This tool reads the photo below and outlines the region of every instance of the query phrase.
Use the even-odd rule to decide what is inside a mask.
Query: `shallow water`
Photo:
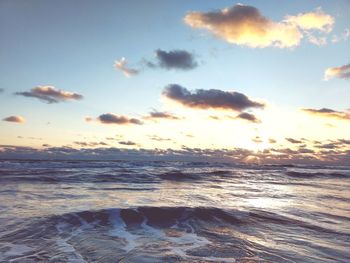
[[[156,162],[30,161],[0,161],[0,262],[350,262],[350,167],[265,166],[253,166],[212,163]]]

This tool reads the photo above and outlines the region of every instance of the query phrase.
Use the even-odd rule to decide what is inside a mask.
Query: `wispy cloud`
[[[144,119],[155,120],[163,119],[174,120],[180,120],[181,118],[171,113],[163,111],[159,111],[153,110],[153,111],[148,114],[150,115],[145,116]]]
[[[21,116],[10,116],[3,119],[3,121],[9,122],[20,123],[24,123],[25,121],[25,119]]]
[[[120,145],[131,146],[137,146],[139,145],[135,142],[131,141],[120,141],[118,142]]]
[[[330,109],[326,108],[316,109],[312,109],[308,108],[310,109],[303,109],[301,110],[307,113],[323,117],[333,118],[343,120],[350,120],[350,111],[337,111]]]
[[[84,97],[83,96],[77,93],[66,91],[61,90],[56,88],[52,86],[38,86],[26,92],[16,92],[15,95],[20,95],[26,97],[33,97],[50,104],[52,103],[56,103],[69,100],[80,100]]]
[[[206,109],[220,109],[229,110],[240,111],[244,110],[248,108],[264,108],[264,104],[259,102],[254,101],[250,99],[245,95],[241,93],[233,91],[225,91],[214,89],[205,90],[201,89],[198,89],[192,92],[181,86],[177,84],[171,84],[166,86],[162,93],[162,95],[169,99],[173,100],[187,107],[193,108]]]
[[[350,64],[347,64],[342,66],[336,67],[331,67],[326,69],[324,74],[324,78],[325,80],[329,80],[333,78],[339,78],[346,79],[350,79]]]
[[[137,69],[131,68],[127,66],[127,62],[126,58],[122,57],[119,61],[115,61],[114,66],[115,68],[119,70],[127,77],[130,77],[139,74],[140,71]]]
[[[104,124],[113,124],[126,125],[131,124],[142,125],[143,123],[138,119],[134,118],[130,118],[126,116],[113,114],[114,113],[107,113],[100,115],[97,119],[98,121]]]
[[[325,33],[329,33],[332,29],[334,22],[334,18],[319,9],[315,11],[293,16],[286,16],[285,19],[279,22],[275,22],[268,18],[262,15],[258,9],[252,6],[238,4],[231,7],[209,12],[189,12],[184,19],[185,23],[194,28],[205,29],[228,42],[233,44],[244,45],[255,48],[263,48],[271,46],[275,47],[284,48],[293,47],[299,45],[305,31],[316,30]]]

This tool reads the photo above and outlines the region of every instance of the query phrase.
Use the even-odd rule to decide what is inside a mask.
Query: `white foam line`
[[[137,240],[139,236],[131,233],[126,230],[126,225],[125,223],[120,216],[120,210],[115,210],[112,217],[113,221],[113,229],[109,231],[110,236],[115,236],[120,238],[124,240],[125,244],[123,249],[127,252],[129,252],[134,249],[137,245],[136,239]]]

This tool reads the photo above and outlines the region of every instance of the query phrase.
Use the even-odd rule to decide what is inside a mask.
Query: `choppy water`
[[[109,162],[17,161],[0,161],[0,262],[290,262],[350,262],[350,168],[342,167],[244,166],[224,164],[166,162]]]

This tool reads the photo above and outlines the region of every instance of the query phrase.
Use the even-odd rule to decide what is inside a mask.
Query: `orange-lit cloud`
[[[61,90],[56,88],[52,86],[38,86],[28,91],[30,92],[16,92],[15,95],[20,95],[26,97],[32,97],[48,103],[57,103],[62,101],[73,100],[80,100],[84,97],[83,96],[77,93],[66,91]]]
[[[130,118],[122,115],[118,115],[110,113],[100,115],[97,119],[98,121],[104,124],[117,124],[122,125],[133,124],[140,125],[143,123],[138,119],[134,118]]]
[[[346,79],[350,79],[350,64],[346,64],[348,65],[338,66],[340,67],[334,67],[328,68],[325,70],[324,77],[325,80],[329,80],[329,79],[337,77],[338,78]]]
[[[303,109],[301,110],[307,113],[323,117],[333,118],[343,120],[350,120],[350,111],[336,111],[331,109],[325,108],[321,108],[323,109]]]
[[[295,16],[287,16],[282,22],[275,22],[268,18],[262,15],[258,9],[252,6],[238,4],[231,7],[220,10],[208,12],[189,12],[184,19],[185,23],[194,28],[206,29],[215,35],[233,44],[244,45],[255,48],[263,48],[271,46],[275,47],[284,48],[293,47],[298,45],[303,37],[303,32],[309,30],[316,30],[328,33],[331,31],[334,23],[334,18],[329,15],[324,13],[320,8],[315,11]]]
[[[139,73],[139,70],[131,68],[127,66],[127,62],[126,58],[122,57],[119,61],[115,61],[114,66],[114,67],[122,72],[126,77],[130,77]]]
[[[326,32],[328,32],[332,31],[335,20],[331,15],[324,13],[321,8],[317,8],[315,12],[302,13],[295,16],[287,16],[286,19],[287,22],[295,25],[305,30],[318,30]]]
[[[25,121],[25,119],[21,116],[10,116],[3,119],[3,121],[18,123],[24,123]]]

